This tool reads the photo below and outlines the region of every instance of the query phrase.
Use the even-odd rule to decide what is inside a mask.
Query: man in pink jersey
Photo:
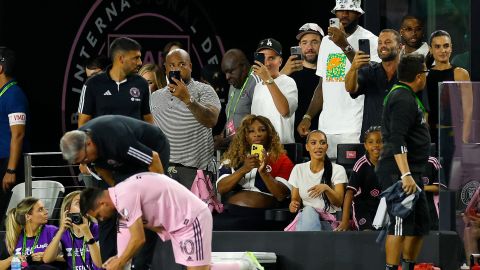
[[[212,228],[212,216],[206,204],[178,182],[164,175],[148,172],[133,175],[126,180],[107,190],[102,190],[95,188],[88,188],[81,192],[80,204],[81,212],[89,215],[99,220],[109,219],[114,212],[118,212],[119,220],[119,232],[117,236],[118,252],[117,256],[109,259],[105,265],[105,269],[122,269],[126,265],[145,242],[144,227],[157,233],[162,240],[171,240],[176,262],[186,266],[188,270],[197,270],[210,269]]]

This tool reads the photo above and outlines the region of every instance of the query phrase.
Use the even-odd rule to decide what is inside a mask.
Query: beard
[[[388,54],[384,55],[380,55],[382,54],[378,53],[380,59],[384,62],[392,61],[396,59],[398,55],[398,52],[392,49],[393,50],[390,50]]]
[[[306,62],[312,64],[316,65],[317,64],[318,54],[315,54],[315,56],[309,56],[303,55],[304,58]]]
[[[345,32],[348,34],[352,34],[357,29],[358,23],[358,19],[351,22],[351,23],[344,27]]]

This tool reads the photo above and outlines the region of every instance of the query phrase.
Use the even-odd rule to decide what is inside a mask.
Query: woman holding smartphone
[[[277,207],[285,200],[289,193],[289,185],[287,181],[294,164],[288,157],[270,120],[262,116],[247,115],[243,120],[223,158],[217,182],[217,188],[219,193],[226,198],[225,211],[221,214],[214,216],[214,230],[267,230],[280,229],[265,221],[265,210]],[[252,145],[256,146],[253,151],[257,151],[263,145],[263,155],[252,154]]]
[[[306,150],[309,152],[311,160],[305,163],[298,164],[294,167],[290,177],[289,182],[292,186],[291,197],[291,201],[289,206],[290,212],[295,213],[301,211],[298,215],[298,220],[295,231],[331,231],[336,228],[337,223],[335,213],[341,210],[345,189],[345,184],[348,182],[345,169],[342,166],[332,163],[326,154],[328,147],[327,138],[324,132],[319,130],[315,130],[310,132],[307,136]]]
[[[80,215],[80,209],[79,204],[81,191],[75,191],[68,194],[64,199],[62,203],[61,210],[62,215],[60,228],[45,251],[43,259],[46,262],[53,261],[59,248],[59,243],[61,243],[65,261],[66,260],[68,270],[85,269],[90,269],[94,270],[101,269],[102,264],[99,246],[97,241],[98,237],[98,224],[91,222],[87,218]]]
[[[59,263],[64,260],[59,254],[58,250],[52,251],[52,258],[49,263],[44,263],[44,254],[46,248],[51,241],[58,229],[55,225],[47,225],[48,219],[48,211],[41,200],[33,197],[26,197],[7,213],[6,226],[6,235],[5,240],[6,248],[0,246],[0,270],[5,270],[10,268],[12,258],[16,255],[23,261],[21,266],[25,269],[40,269],[44,270],[57,269],[63,269],[63,263]]]

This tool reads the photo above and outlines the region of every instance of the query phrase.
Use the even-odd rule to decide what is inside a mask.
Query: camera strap
[[[75,241],[74,237],[73,232],[69,230],[70,235],[72,242],[71,259],[72,257],[72,269],[76,269],[76,262]],[[83,237],[83,241],[82,248],[80,253],[82,260],[83,265],[85,266],[86,262],[86,240],[84,235]]]
[[[411,88],[405,85],[401,84],[397,84],[393,86],[393,87],[385,97],[384,99],[383,106],[385,106],[387,102],[389,97],[393,91],[397,90],[402,88],[408,90],[412,95],[415,98],[418,108],[421,109],[424,114],[426,113],[426,110],[422,102]]]
[[[33,245],[31,248],[31,252],[30,255],[33,254],[36,247],[37,246],[40,235],[43,228],[43,224],[42,226],[41,224],[37,231]],[[26,255],[26,249],[27,249],[26,245],[26,241],[27,235],[26,237],[26,232],[25,227],[23,233],[24,233],[23,238],[22,252],[21,253],[22,255]]]

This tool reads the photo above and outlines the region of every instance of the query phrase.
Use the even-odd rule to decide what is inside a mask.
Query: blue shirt
[[[10,155],[10,150],[11,132],[9,123],[9,119],[8,115],[12,113],[25,113],[27,116],[27,124],[28,122],[28,102],[26,97],[22,89],[16,84],[8,88],[0,97],[0,158],[8,158]],[[8,84],[14,80],[11,80],[4,85],[0,90],[0,94]],[[26,140],[24,137],[23,145],[24,145],[23,149],[25,150],[26,144]]]

